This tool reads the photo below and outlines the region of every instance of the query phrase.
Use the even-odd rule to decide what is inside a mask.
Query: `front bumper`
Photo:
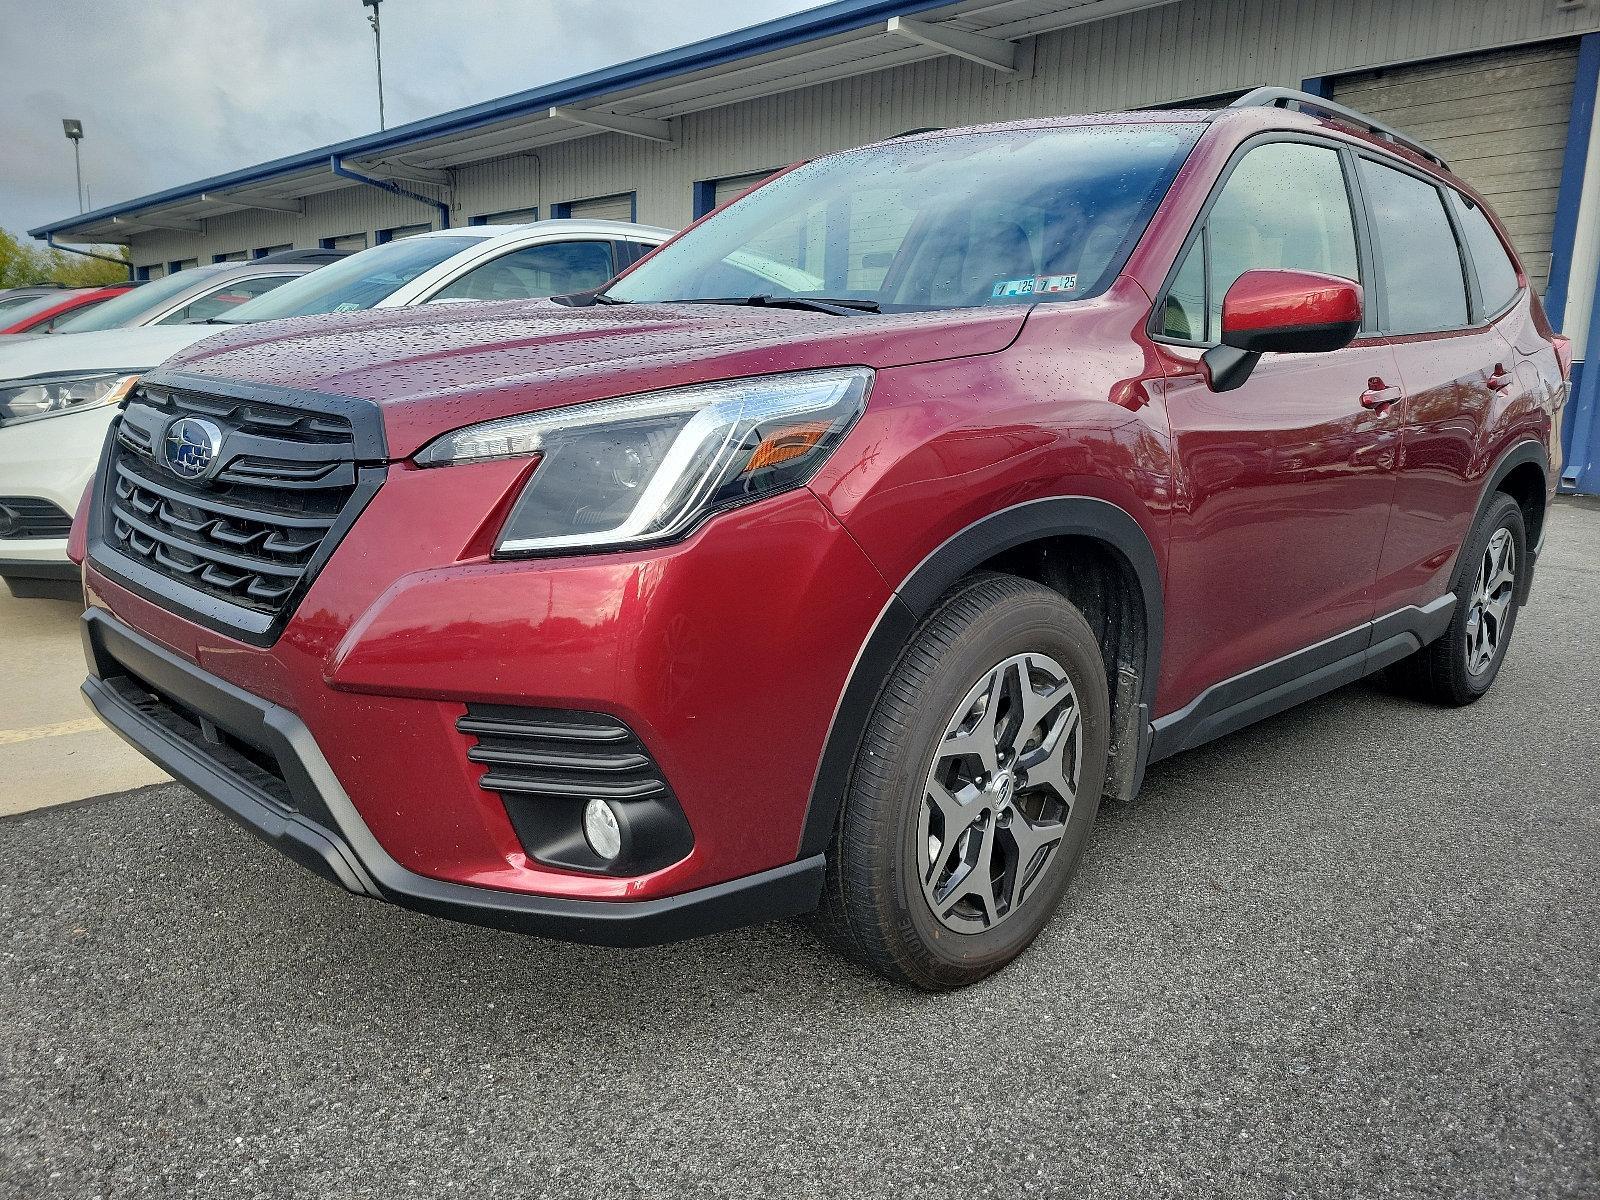
[[[248,693],[178,657],[97,609],[84,614],[85,647],[91,672],[82,689],[93,710],[124,739],[241,824],[297,862],[351,892],[455,920],[579,942],[610,945],[646,945],[692,937],[811,910],[820,898],[824,861],[818,855],[741,878],[658,899],[629,901],[584,900],[496,890],[439,880],[406,869],[384,850],[346,793],[306,725],[285,708]]]
[[[75,512],[91,480],[116,408],[97,408],[14,425],[0,431],[0,495],[44,499],[69,515]],[[75,592],[79,573],[68,557],[66,538],[0,539],[0,577],[28,579],[70,581]]]

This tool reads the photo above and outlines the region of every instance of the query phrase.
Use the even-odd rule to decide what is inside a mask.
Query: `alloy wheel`
[[[1515,547],[1510,530],[1501,527],[1492,536],[1480,564],[1470,597],[1465,630],[1467,666],[1472,676],[1481,676],[1492,664],[1507,632],[1507,626],[1515,591],[1516,574]]]
[[[980,933],[1011,917],[1021,908],[1062,842],[1075,798],[1082,755],[1082,735],[1078,697],[1064,669],[1050,656],[1030,653],[1013,656],[991,668],[969,691],[945,727],[926,779],[920,813],[917,846],[922,891],[940,923],[960,933]]]

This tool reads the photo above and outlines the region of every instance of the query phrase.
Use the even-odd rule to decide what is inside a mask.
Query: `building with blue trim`
[[[1418,0],[1388,6],[1328,0],[837,0],[806,12],[366,136],[315,148],[42,225],[32,235],[62,245],[125,243],[140,276],[291,246],[355,248],[441,226],[567,216],[610,217],[680,227],[787,163],[916,128],[1098,110],[1222,102],[1257,84],[1290,84],[1359,107],[1439,148],[1459,173],[1488,196],[1507,224],[1554,321],[1572,340],[1580,362],[1600,340],[1600,121],[1600,0]],[[1580,366],[1564,425],[1565,487],[1600,494],[1600,370]]]

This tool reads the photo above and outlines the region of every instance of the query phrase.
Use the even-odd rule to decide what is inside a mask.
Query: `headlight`
[[[801,485],[814,474],[863,411],[873,375],[867,368],[844,368],[713,383],[488,422],[458,430],[431,443],[414,460],[424,467],[536,454],[540,460],[500,534],[496,552],[510,554],[625,546],[662,540],[684,532],[708,514]]]
[[[128,394],[138,379],[137,375],[120,372],[102,372],[92,374],[52,376],[0,383],[0,425],[9,425],[68,412],[120,403]]]

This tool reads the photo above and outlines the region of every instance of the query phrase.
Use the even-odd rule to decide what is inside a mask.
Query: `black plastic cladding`
[[[286,594],[236,603],[223,587],[202,588],[185,582],[150,553],[142,560],[130,539],[127,549],[118,543],[142,516],[127,507],[136,497],[146,506],[165,492],[181,508],[184,485],[144,466],[143,482],[121,464],[124,417],[108,432],[90,531],[89,557],[97,570],[126,588],[193,621],[259,647],[273,644],[319,572],[384,480],[387,453],[380,411],[372,402],[306,391],[157,371],[145,376],[131,403],[146,395],[181,397],[184,409],[225,422],[230,408],[253,405],[306,414],[303,442],[278,444],[278,449],[294,446],[339,475],[339,485],[321,488],[344,497],[342,504],[307,521],[293,513],[289,518],[324,530],[310,556],[294,564],[298,574]],[[269,451],[273,448],[272,433],[229,429],[223,445],[258,442]],[[127,453],[137,455],[151,433],[129,424]],[[188,485],[199,509],[227,506],[226,496],[213,497]],[[188,554],[180,528],[166,531],[175,550]],[[228,570],[224,549],[198,542]],[[288,495],[295,485],[277,481]],[[319,430],[315,417],[328,418]],[[148,544],[149,529],[139,539]],[[255,476],[263,483],[272,476]]]
[[[548,865],[628,877],[657,870],[687,857],[694,844],[689,825],[662,771],[638,736],[622,721],[600,713],[471,704],[456,726],[461,733],[476,739],[466,756],[487,768],[478,785],[499,795],[521,843],[531,857]],[[620,824],[623,842],[619,857],[604,861],[589,847],[583,831],[584,808],[592,798],[607,801]]]

